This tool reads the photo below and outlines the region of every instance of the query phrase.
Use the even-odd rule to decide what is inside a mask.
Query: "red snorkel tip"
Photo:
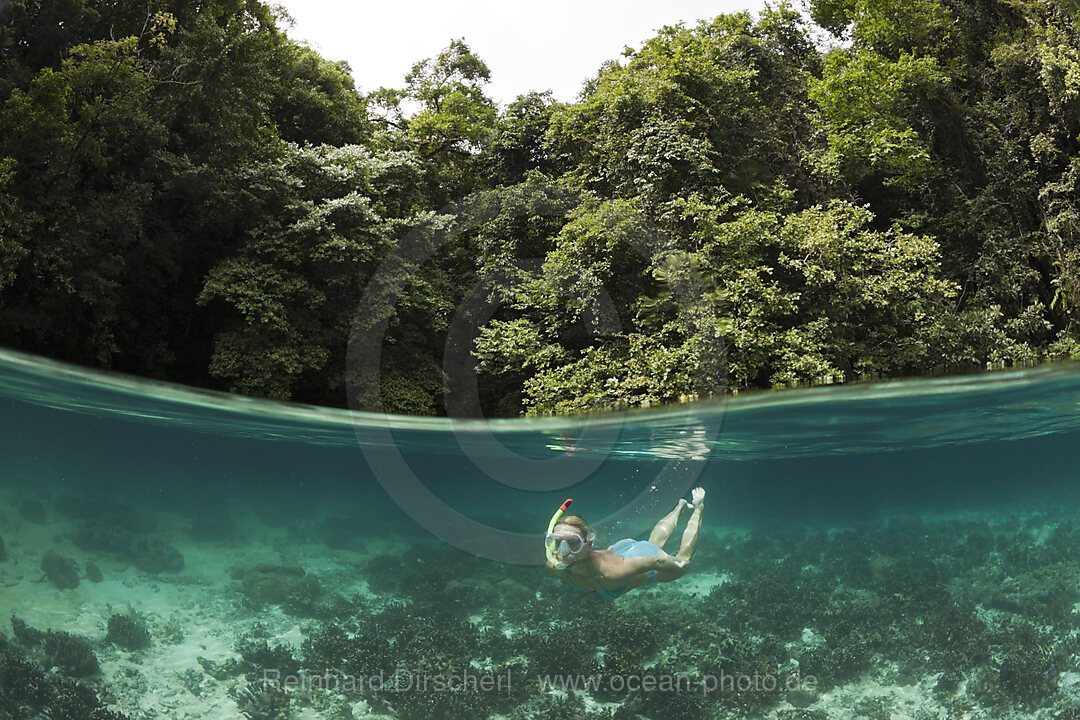
[[[565,512],[572,503],[573,499],[568,497],[560,507],[561,511]]]

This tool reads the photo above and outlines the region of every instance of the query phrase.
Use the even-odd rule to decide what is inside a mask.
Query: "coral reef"
[[[66,674],[76,677],[83,677],[99,673],[99,665],[90,643],[86,638],[62,631],[48,630],[41,644],[42,653],[44,658],[44,665],[48,668],[58,668]]]
[[[113,614],[107,622],[107,630],[106,641],[115,644],[128,651],[133,651],[145,648],[150,644],[151,636],[144,620],[138,616],[130,615]]]
[[[91,644],[86,638],[63,631],[49,629],[43,632],[31,627],[16,617],[11,617],[11,623],[13,632],[18,642],[26,651],[33,652],[47,670],[56,668],[63,674],[74,677],[84,677],[97,674],[100,668]]]
[[[43,671],[39,667],[10,648],[5,648],[0,653],[0,717],[13,718],[29,717],[29,711],[44,707],[50,693],[50,687]]]
[[[487,569],[483,561],[445,545],[420,541],[401,554],[384,554],[376,556],[368,562],[365,575],[372,590],[378,593],[393,593],[417,597],[423,597],[443,591],[453,582],[460,582],[465,578],[483,577]],[[468,593],[462,593],[457,597],[467,597]]]
[[[251,680],[262,679],[265,671],[278,671],[282,676],[296,675],[301,668],[300,662],[295,659],[290,648],[282,644],[277,644],[271,647],[266,639],[249,636],[239,640],[236,647],[236,652],[242,657],[243,663],[238,668]]]
[[[252,683],[239,689],[236,694],[237,705],[243,715],[251,720],[287,720],[291,717],[290,702],[289,694],[277,687],[260,683]]]
[[[575,720],[664,720],[671,718],[818,720],[836,716],[837,702],[863,720],[893,717],[1080,717],[1073,680],[1080,657],[1080,567],[1072,560],[1080,541],[1080,524],[1036,515],[1001,521],[929,522],[911,517],[855,522],[848,528],[767,527],[727,537],[720,552],[702,553],[694,565],[700,579],[633,594],[615,604],[575,592],[529,568],[498,566],[433,542],[418,541],[401,552],[376,554],[361,564],[363,582],[358,581],[352,549],[325,565],[261,564],[230,569],[235,610],[251,630],[233,643],[234,655],[208,650],[188,667],[175,668],[172,680],[188,698],[230,693],[245,717],[280,720],[303,714],[345,719],[368,711],[407,720],[557,717]],[[115,718],[94,692],[105,692],[92,645],[83,637],[58,630],[39,631],[12,617],[13,645],[0,640],[0,720],[46,717]],[[145,622],[132,615],[112,614],[103,641],[138,655],[128,656],[101,645],[106,669],[116,662],[145,663],[165,644],[184,640],[181,628],[158,628],[152,646]],[[153,534],[112,529],[87,518],[76,533],[81,543],[129,560],[156,543]],[[463,670],[507,679],[505,691],[488,692],[469,685],[450,693],[436,683],[400,692],[396,684]],[[262,683],[267,669],[292,677],[382,678],[386,684],[281,689]],[[711,693],[689,685],[678,691],[648,691],[626,684],[625,678],[728,679]],[[551,690],[540,682],[545,676],[601,679],[594,686]],[[918,689],[928,710],[913,713],[910,687]],[[53,553],[48,562],[78,574],[73,562]],[[320,543],[345,527],[323,526]],[[18,691],[4,685],[8,678],[24,683]],[[280,531],[311,533],[310,525]],[[779,679],[770,686],[752,678]]]
[[[14,647],[0,645],[0,718],[7,720],[32,720],[38,718],[48,718],[52,720],[129,720],[128,716],[108,708],[95,689],[63,674],[47,673],[43,668]]]
[[[19,618],[12,616],[10,621],[16,641],[25,646],[32,647],[39,645],[44,640],[44,633],[30,626]]]
[[[366,633],[350,634],[334,623],[321,626],[315,633],[305,639],[302,646],[303,666],[314,672],[338,671],[352,676],[366,676],[390,673],[394,670],[396,659],[391,647],[390,639],[376,628],[372,628]]]

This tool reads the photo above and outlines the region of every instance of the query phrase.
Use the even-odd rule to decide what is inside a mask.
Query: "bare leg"
[[[696,487],[692,492],[692,497],[694,509],[683,533],[680,549],[675,559],[688,564],[695,553],[701,525],[701,515],[703,510],[704,490]]]
[[[684,499],[680,499],[678,505],[670,512],[658,521],[652,530],[649,537],[649,542],[662,549],[664,545],[673,533],[675,529],[680,516],[688,506],[688,502]]]

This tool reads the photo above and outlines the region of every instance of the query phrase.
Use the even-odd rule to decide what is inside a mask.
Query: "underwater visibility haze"
[[[261,401],[105,374],[5,351],[0,354],[0,613],[11,625],[0,630],[0,718],[399,718],[403,719],[590,718],[825,720],[835,718],[1080,718],[1080,529],[1076,469],[1080,464],[1080,368],[1068,365],[967,376],[753,394],[687,406],[592,416],[490,421],[395,417]],[[598,532],[597,547],[648,534],[652,524],[695,485],[707,490],[703,533],[688,575],[677,581],[632,591],[615,602],[580,593],[543,570],[543,534],[549,518],[567,496]]]

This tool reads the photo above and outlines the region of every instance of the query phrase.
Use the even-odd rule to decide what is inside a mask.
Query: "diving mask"
[[[556,553],[562,557],[577,555],[584,551],[587,544],[595,538],[591,532],[588,538],[584,537],[577,533],[563,531],[558,533],[550,532],[546,535],[545,542],[549,550],[554,565],[560,569],[564,569],[570,564],[555,557]]]
[[[565,555],[576,554],[581,552],[588,540],[577,533],[572,533],[562,532],[560,533],[548,533],[546,536],[546,542],[553,548],[557,548],[559,552]]]

